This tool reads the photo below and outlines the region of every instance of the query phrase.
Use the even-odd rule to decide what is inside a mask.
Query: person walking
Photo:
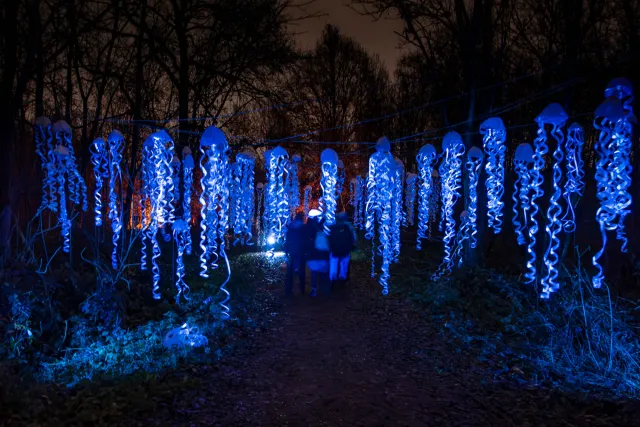
[[[310,297],[316,297],[318,286],[326,284],[328,289],[329,255],[329,245],[327,237],[323,230],[323,223],[322,212],[316,209],[312,209],[309,213],[309,216],[307,224],[309,232],[309,251],[307,259],[307,264],[311,273],[311,288]]]
[[[306,253],[308,246],[308,237],[309,233],[304,222],[304,213],[297,213],[287,230],[284,248],[288,257],[285,281],[285,296],[289,297],[293,295],[293,283],[296,272],[300,280],[299,287],[302,295],[305,291],[306,273]]]
[[[346,212],[340,212],[336,218],[336,223],[330,227],[329,241],[330,257],[330,279],[332,283],[338,280],[346,281],[348,272],[350,260],[350,253],[355,248],[356,236],[355,230],[348,220]]]

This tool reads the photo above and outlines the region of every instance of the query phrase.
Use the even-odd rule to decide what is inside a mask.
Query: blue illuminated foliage
[[[142,269],[146,269],[146,240],[150,240],[152,247],[152,265],[153,287],[152,292],[154,299],[160,299],[159,284],[160,272],[157,260],[161,253],[157,238],[158,230],[168,222],[170,208],[170,187],[172,183],[172,169],[170,163],[173,157],[174,143],[166,131],[161,130],[151,134],[143,143],[142,172],[143,179],[141,195],[141,202],[144,213],[147,201],[149,205],[149,221],[143,224]]]
[[[95,181],[94,197],[95,203],[94,209],[95,217],[95,225],[99,228],[102,224],[102,191],[104,179],[105,180],[109,178],[108,153],[106,149],[106,143],[103,138],[96,138],[91,145],[89,149],[91,156],[91,162],[93,166]]]
[[[465,165],[467,172],[469,192],[469,197],[465,220],[467,224],[463,227],[461,224],[461,230],[467,230],[471,235],[464,237],[464,240],[469,239],[470,248],[476,248],[477,244],[477,209],[478,197],[477,188],[479,180],[480,170],[483,159],[483,153],[481,149],[477,147],[472,147],[467,154],[467,159]]]
[[[437,156],[435,148],[430,144],[426,144],[420,150],[416,158],[418,165],[419,182],[418,193],[418,219],[417,242],[417,249],[421,250],[421,240],[427,238],[429,230],[435,216],[435,206],[430,202],[438,196],[435,195],[433,181],[433,168],[437,161]]]
[[[502,209],[504,205],[502,198],[504,194],[504,165],[506,148],[505,144],[506,138],[506,130],[502,121],[499,117],[494,117],[488,119],[480,125],[480,132],[483,136],[483,144],[487,162],[485,168],[487,175],[486,185],[488,200],[487,210],[488,222],[488,226],[493,229],[495,234],[500,233],[502,225]]]
[[[459,191],[461,187],[462,175],[462,158],[464,154],[465,147],[461,137],[457,132],[450,132],[445,135],[442,145],[444,153],[443,154],[444,158],[439,169],[439,173],[441,180],[441,197],[443,208],[443,214],[445,222],[445,235],[443,239],[445,255],[442,263],[437,272],[433,275],[433,279],[437,279],[446,273],[450,271],[453,262],[452,257],[454,239],[456,234],[456,222],[454,218],[454,206],[460,196]]]
[[[411,173],[407,173],[406,181],[405,198],[405,204],[407,223],[408,226],[413,226],[415,223],[415,207],[416,201],[417,181],[418,175]]]
[[[385,137],[381,137],[376,144],[376,152],[370,156],[367,183],[366,221],[365,226],[366,233],[365,237],[372,242],[372,277],[375,276],[375,255],[379,253],[382,257],[381,273],[379,280],[383,295],[388,294],[389,267],[393,258],[392,235],[392,220],[393,192],[395,188],[394,177],[395,161],[390,152],[390,141]],[[376,225],[378,225],[377,233],[379,237],[379,245],[375,244],[376,230]]]
[[[290,218],[290,213],[287,180],[287,173],[288,155],[285,149],[279,146],[269,152],[265,153],[265,158],[268,164],[268,175],[267,188],[264,203],[264,227],[267,244],[271,245],[277,243],[282,243],[285,237],[287,228]],[[272,239],[273,243],[267,243]]]
[[[234,202],[235,210],[233,227],[236,238],[233,244],[234,246],[238,243],[245,245],[252,245],[251,241],[252,237],[252,224],[254,212],[254,175],[255,161],[254,156],[250,153],[239,153],[236,157],[236,169],[234,177],[236,192],[236,196]]]
[[[220,291],[224,293],[224,299],[219,303],[221,307],[221,318],[226,319],[230,318],[230,309],[227,304],[230,298],[230,294],[226,288],[231,275],[229,262],[226,252],[225,236],[229,226],[229,211],[231,199],[230,191],[231,183],[231,167],[227,153],[229,149],[228,141],[223,131],[213,125],[204,130],[200,140],[202,177],[201,181],[202,191],[200,201],[202,206],[201,215],[202,219],[201,224],[200,247],[203,252],[200,259],[201,269],[200,276],[207,278],[207,263],[210,261],[214,269],[218,267],[217,262],[219,258],[223,258],[226,264],[228,274],[226,279],[220,286]]]
[[[530,195],[532,188],[530,166],[533,161],[533,149],[529,143],[522,143],[517,147],[514,158],[514,162],[516,177],[512,199],[513,199],[513,222],[518,244],[522,246],[526,244],[525,234],[528,230],[529,214],[531,207]],[[522,219],[519,218],[520,209],[522,212]]]
[[[324,217],[324,230],[327,235],[330,233],[330,226],[334,224],[337,206],[337,196],[338,162],[339,162],[337,153],[331,149],[325,149],[321,154],[321,167],[322,175],[321,182]]]
[[[122,191],[122,175],[121,171],[122,153],[125,141],[123,136],[119,131],[115,130],[108,135],[109,157],[109,213],[108,217],[112,227],[112,240],[113,244],[112,257],[112,267],[117,270],[118,266],[117,249],[122,227],[122,213],[118,206],[118,202],[121,198],[120,192]]]

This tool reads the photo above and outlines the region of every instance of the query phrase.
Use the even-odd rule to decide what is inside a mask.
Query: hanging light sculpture
[[[182,163],[183,179],[182,217],[187,227],[188,231],[186,234],[187,241],[185,251],[189,256],[192,252],[191,223],[191,203],[193,183],[193,173],[195,164],[190,147],[184,147],[182,151],[183,159]]]
[[[119,239],[122,228],[122,218],[118,203],[121,198],[120,194],[123,190],[122,185],[122,175],[121,171],[122,153],[124,146],[124,137],[119,131],[115,130],[108,135],[109,159],[109,213],[108,218],[111,223],[113,248],[112,253],[112,268],[117,270],[118,264],[117,252]]]
[[[56,205],[51,200],[55,200],[54,190],[55,184],[55,179],[52,174],[52,169],[55,162],[54,147],[53,142],[51,121],[46,117],[39,117],[35,119],[34,134],[36,152],[40,159],[43,175],[42,189],[43,193],[41,206],[39,211]]]
[[[177,245],[176,276],[176,289],[177,287],[176,303],[179,303],[181,294],[187,302],[189,298],[190,289],[184,280],[185,270],[183,256],[190,242],[190,228],[186,221],[182,219],[177,219],[173,225],[173,232]]]
[[[236,181],[238,194],[235,203],[236,208],[235,221],[233,225],[234,233],[237,237],[233,244],[235,246],[238,242],[242,245],[252,245],[251,241],[252,237],[252,225],[254,206],[254,176],[255,158],[250,152],[239,153],[236,157],[237,173]]]
[[[68,150],[68,157],[66,161],[69,174],[68,178],[69,192],[69,198],[75,206],[82,206],[82,211],[86,212],[88,208],[87,197],[87,189],[84,180],[80,175],[73,147],[72,138],[72,130],[66,121],[62,120],[55,123],[52,128],[53,133],[55,137],[55,143],[56,147],[63,146]]]
[[[416,158],[418,165],[418,172],[420,180],[418,191],[418,219],[417,242],[417,249],[421,250],[421,240],[428,238],[428,234],[432,220],[435,216],[434,206],[430,203],[433,198],[438,196],[434,195],[433,182],[433,176],[434,170],[433,168],[437,161],[437,155],[435,147],[430,144],[426,144],[420,150]]]
[[[403,209],[403,194],[404,196],[403,186],[405,178],[404,166],[401,160],[395,158],[396,164],[393,176],[393,180],[395,187],[393,194],[392,229],[393,262],[399,262],[400,249],[401,243],[400,244],[401,226],[406,224],[406,218]]]
[[[488,220],[488,226],[494,230],[494,234],[500,233],[502,225],[502,209],[504,205],[502,199],[504,192],[504,172],[506,131],[502,120],[498,117],[494,117],[488,119],[480,125],[480,132],[483,136],[483,144],[487,162],[485,167],[487,174],[486,184],[488,200],[488,208],[487,212]]]
[[[466,223],[464,227],[461,224],[461,229],[470,232],[470,236],[465,236],[464,240],[469,239],[469,245],[473,250],[477,245],[477,207],[478,197],[477,188],[479,180],[480,170],[484,156],[482,150],[477,147],[472,147],[467,154],[467,160],[465,165],[469,182],[469,197],[467,209],[465,212],[467,216],[465,218]],[[462,262],[461,257],[459,262]]]
[[[452,264],[457,266],[459,269],[463,264],[463,254],[464,242],[470,239],[472,235],[472,228],[469,211],[463,210],[460,215],[460,227],[456,236],[455,243],[455,248],[453,252],[452,259]],[[471,148],[477,148],[476,146]]]
[[[291,211],[291,215],[294,216],[296,211],[300,205],[300,194],[299,179],[298,175],[299,173],[299,169],[298,165],[302,159],[299,154],[294,154],[291,159],[289,166],[290,185],[289,194],[289,203]]]
[[[312,192],[312,187],[308,184],[304,189],[304,202],[303,209],[305,217],[307,217],[310,209],[311,198]]]
[[[542,289],[541,298],[548,299],[551,293],[557,290],[559,287],[557,280],[558,274],[557,265],[559,261],[559,255],[558,253],[560,242],[558,235],[562,230],[562,224],[560,216],[562,215],[562,209],[559,204],[560,199],[562,195],[561,183],[562,179],[562,171],[560,165],[564,158],[563,150],[565,139],[563,128],[568,117],[567,115],[559,104],[552,104],[542,113],[545,114],[544,121],[552,126],[551,135],[556,141],[556,148],[553,153],[554,162],[553,167],[553,194],[551,195],[550,202],[546,215],[547,219],[546,231],[549,236],[549,245],[544,255],[543,261],[546,267],[546,274],[541,280]]]
[[[596,219],[599,223],[602,240],[602,248],[592,257],[593,265],[599,270],[592,280],[594,288],[600,288],[604,280],[604,270],[598,261],[606,249],[607,241],[607,231],[616,231],[617,238],[622,241],[621,251],[626,251],[626,239],[623,220],[631,203],[631,199],[626,190],[630,182],[631,165],[629,160],[630,142],[625,140],[631,136],[631,124],[635,122],[635,117],[626,110],[622,102],[617,97],[610,97],[599,106],[595,113],[594,126],[599,132],[598,140],[595,147],[598,155],[596,166],[597,197],[601,203],[596,215]]]
[[[336,186],[336,202],[340,202],[345,183],[346,179],[346,174],[343,161],[339,159],[338,166]]]
[[[222,310],[220,315],[224,319],[230,319],[230,309],[227,304],[230,298],[230,294],[226,288],[231,275],[230,265],[226,254],[225,239],[229,224],[229,218],[231,175],[229,158],[227,154],[229,147],[227,139],[223,131],[214,126],[209,126],[203,133],[200,142],[202,155],[200,165],[203,173],[202,180],[202,192],[200,200],[202,206],[201,237],[200,246],[203,252],[201,256],[201,276],[207,278],[207,261],[211,260],[213,269],[218,267],[217,260],[222,257],[226,262],[228,276],[220,286],[220,291],[224,293],[224,298],[219,304]]]
[[[379,279],[383,296],[388,294],[389,267],[393,258],[392,235],[392,217],[393,193],[395,186],[393,174],[396,162],[390,152],[390,141],[384,136],[377,141],[375,153],[370,156],[367,183],[366,219],[365,228],[366,232],[365,237],[372,241],[372,277],[375,276],[375,255],[379,253],[382,257],[381,275]],[[378,227],[379,244],[375,245],[376,229],[376,223]]]
[[[337,206],[337,202],[336,197],[340,195],[337,191],[338,173],[338,165],[339,161],[337,153],[331,149],[325,149],[321,154],[321,170],[322,172],[321,185],[323,196],[324,226],[324,230],[327,235],[329,234],[330,226],[334,224]]]
[[[575,224],[574,195],[581,196],[583,192],[585,183],[584,162],[582,159],[582,151],[584,143],[584,135],[582,127],[578,123],[573,123],[568,129],[566,145],[566,156],[567,174],[565,183],[563,196],[567,204],[567,209],[562,219],[564,231],[568,233],[575,231]]]
[[[265,197],[264,216],[264,224],[266,239],[266,243],[270,246],[284,241],[288,224],[290,217],[289,199],[287,196],[287,173],[288,155],[285,149],[281,147],[277,147],[270,152],[267,160],[269,164],[267,188]]]
[[[262,209],[264,193],[264,184],[260,182],[256,185],[257,199],[257,206],[255,214],[256,228],[256,233],[260,241],[262,241],[261,237],[262,235],[261,221],[262,215]]]
[[[55,198],[51,199],[52,204],[56,207],[54,211],[58,213],[58,218],[61,225],[61,232],[63,240],[63,250],[66,254],[70,252],[70,238],[71,222],[68,216],[67,209],[66,191],[65,186],[69,183],[69,179],[72,174],[73,163],[71,162],[68,148],[59,144],[54,151],[53,155],[54,161],[51,172],[55,180],[55,184],[54,191],[57,190],[57,197],[59,204],[58,208]]]
[[[416,197],[417,175],[412,173],[407,173],[406,182],[406,187],[405,191],[406,195],[406,208],[405,206],[406,211],[407,225],[409,226],[413,226],[415,222],[415,211]]]
[[[142,172],[143,179],[141,201],[144,214],[145,210],[145,200],[149,202],[150,208],[150,218],[148,222],[143,224],[142,269],[146,269],[146,244],[145,239],[150,241],[152,246],[152,266],[153,288],[152,292],[154,299],[161,299],[159,288],[160,271],[157,261],[161,253],[157,238],[158,230],[167,223],[169,216],[171,195],[170,188],[172,184],[172,170],[170,163],[173,157],[174,142],[164,129],[150,135],[143,143]]]
[[[95,217],[95,226],[99,228],[102,224],[102,190],[104,180],[109,178],[108,153],[106,149],[106,143],[103,138],[99,137],[94,140],[89,149],[91,156],[91,162],[93,166],[95,181],[94,197],[95,203],[94,209]]]
[[[512,199],[513,201],[513,218],[512,220],[517,239],[518,245],[522,246],[526,244],[525,234],[528,228],[528,216],[531,209],[530,195],[532,188],[530,166],[533,161],[533,149],[529,143],[522,143],[517,147],[514,157],[514,162],[516,177]],[[520,210],[522,211],[522,220],[518,219]]]
[[[445,218],[445,235],[443,239],[445,254],[443,262],[436,273],[431,277],[436,280],[451,269],[453,262],[452,258],[453,244],[453,240],[456,234],[455,229],[454,206],[460,196],[459,191],[461,187],[462,171],[462,159],[465,149],[461,136],[456,132],[450,132],[445,135],[442,146],[444,153],[444,158],[440,166],[439,174],[440,174],[442,186],[441,191],[441,197],[443,208],[443,214]]]

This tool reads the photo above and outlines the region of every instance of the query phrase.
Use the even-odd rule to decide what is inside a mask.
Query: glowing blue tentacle
[[[109,138],[109,152],[110,156],[109,171],[110,175],[109,192],[109,220],[111,220],[113,249],[112,254],[112,265],[113,269],[117,269],[118,263],[117,254],[118,242],[122,226],[121,215],[118,208],[116,188],[118,181],[122,181],[121,172],[121,168],[123,141],[118,138]]]
[[[95,203],[94,209],[95,217],[95,226],[100,227],[102,224],[102,198],[101,194],[103,185],[103,165],[106,161],[105,156],[104,140],[101,138],[96,138],[91,145],[89,150],[91,157],[90,159],[93,166],[95,181],[94,197]]]
[[[310,187],[306,187],[304,193],[304,205],[303,209],[304,211],[305,217],[308,216],[309,211],[310,207],[311,189]]]
[[[539,230],[538,223],[536,219],[539,209],[536,200],[544,194],[542,189],[543,177],[541,172],[544,167],[545,162],[543,156],[548,152],[547,139],[547,135],[543,125],[539,125],[538,131],[538,135],[534,141],[533,167],[531,173],[531,184],[533,193],[530,199],[531,203],[531,213],[528,221],[532,224],[529,228],[529,243],[527,249],[529,257],[527,264],[528,273],[525,273],[526,282],[532,284],[536,284],[536,255],[535,251],[536,239],[536,234]]]
[[[514,190],[512,195],[513,205],[512,209],[513,213],[512,221],[516,235],[518,244],[523,246],[524,242],[523,229],[524,228],[518,217],[519,211],[518,203],[520,199],[521,190],[523,185],[523,174],[526,173],[526,166],[523,162],[515,160],[516,179],[514,183]],[[526,216],[524,220],[526,222]]]
[[[469,239],[470,248],[475,249],[477,246],[477,204],[478,198],[477,189],[481,164],[479,158],[476,162],[470,159],[466,162],[466,167],[469,173],[469,201],[467,209],[468,215],[468,219],[465,225],[466,231],[471,233],[463,239],[465,240]]]
[[[68,160],[61,156],[59,156],[57,162],[57,180],[60,205],[59,212],[59,219],[61,223],[63,242],[63,252],[69,253],[70,249],[70,233],[71,225],[68,217],[66,205],[65,178],[65,173],[69,165],[67,164]]]
[[[205,156],[209,157],[201,146],[201,151],[200,166],[202,174],[201,181],[202,192],[199,199],[201,206],[201,226],[200,241],[199,245],[201,249],[200,262],[201,271],[200,276],[204,278],[208,278],[207,269],[207,259],[208,255],[207,248],[207,217],[206,212],[208,208],[208,197],[209,187],[207,173],[209,158],[205,163]]]
[[[336,196],[337,192],[336,188],[337,182],[338,169],[337,164],[333,164],[325,161],[321,166],[322,172],[321,186],[323,193],[323,198],[325,205],[325,213],[324,230],[326,234],[330,234],[330,226],[335,224],[335,219],[337,204]]]

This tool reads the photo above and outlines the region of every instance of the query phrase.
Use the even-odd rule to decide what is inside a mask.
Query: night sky
[[[323,12],[326,16],[303,21],[296,30],[303,33],[298,36],[298,43],[301,48],[312,48],[321,34],[323,27],[328,23],[338,26],[341,31],[355,40],[371,53],[378,54],[390,72],[393,72],[401,52],[398,48],[398,38],[394,31],[401,31],[403,27],[401,20],[388,18],[375,21],[370,16],[362,16],[347,6],[350,0],[320,0],[311,6],[310,12]]]

